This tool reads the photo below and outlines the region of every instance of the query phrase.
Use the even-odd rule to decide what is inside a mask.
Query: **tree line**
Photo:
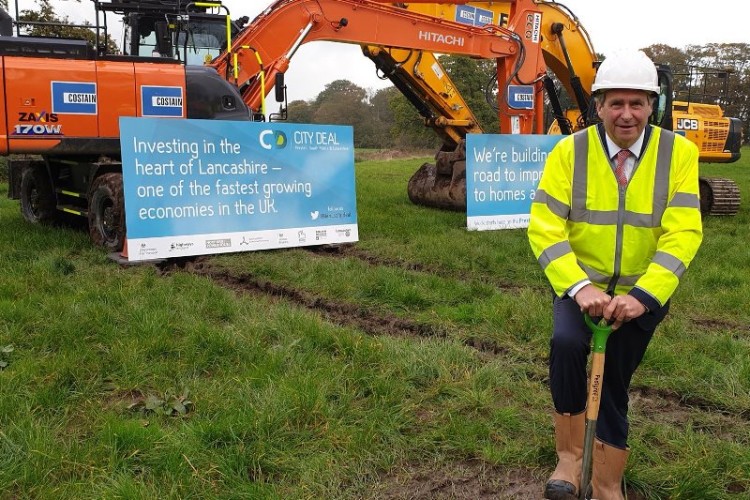
[[[355,131],[355,146],[365,148],[422,148],[439,146],[439,139],[424,123],[416,110],[394,86],[372,93],[347,80],[337,80],[328,84],[320,94],[308,101],[297,100],[289,103],[289,120],[298,123],[323,123],[352,125]],[[745,140],[749,137],[750,105],[750,44],[723,44],[690,45],[683,49],[658,44],[642,49],[658,64],[669,66],[673,74],[674,100],[686,101],[720,105],[726,117],[735,117],[742,121]],[[486,89],[492,82],[495,61],[479,61],[467,57],[443,55],[438,58],[485,131],[495,134],[498,130],[498,119],[492,104],[487,102],[486,95],[495,96],[497,89]],[[574,101],[567,95],[561,85],[557,85],[564,106]],[[546,113],[545,129],[550,123],[552,113]]]

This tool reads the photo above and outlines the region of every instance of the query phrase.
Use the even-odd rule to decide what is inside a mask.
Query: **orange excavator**
[[[185,59],[178,56],[182,34],[184,55],[196,47],[191,27],[207,16],[206,8],[195,4],[179,8],[179,2],[157,2],[96,2],[97,19],[106,9],[121,13],[126,26],[133,31],[136,43],[125,45],[126,55],[106,53],[106,29],[96,26],[96,43],[81,39],[29,36],[24,34],[28,23],[16,21],[0,8],[0,93],[2,117],[0,121],[0,154],[8,157],[9,198],[20,199],[22,216],[31,223],[54,223],[66,213],[87,218],[92,241],[113,250],[121,250],[125,237],[124,206],[119,134],[119,117],[124,116],[250,120],[251,116],[236,87],[208,66],[185,64]],[[138,41],[150,41],[138,51]],[[20,17],[16,3],[16,20]]]
[[[247,26],[231,21],[227,10],[218,2],[183,3],[177,0],[131,0],[118,2],[94,2],[98,17],[103,11],[122,14],[128,42],[123,45],[124,54],[106,54],[106,44],[57,38],[25,36],[5,11],[0,16],[0,56],[3,118],[0,122],[0,155],[13,155],[8,162],[10,184],[9,197],[20,199],[23,216],[32,223],[54,222],[63,212],[87,217],[92,241],[116,251],[122,248],[125,232],[118,122],[120,116],[190,118],[242,120],[264,119],[267,82],[272,82],[283,100],[282,76],[299,45],[316,40],[410,48],[437,53],[459,54],[497,60],[499,80],[519,79],[531,82],[546,70],[539,48],[541,15],[532,0],[512,1],[508,27],[475,27],[440,19],[371,0],[276,0]],[[505,121],[523,133],[531,133],[536,110],[515,110],[506,106]],[[203,30],[199,24],[212,14],[226,19],[226,32]],[[202,65],[191,65],[189,55],[211,58],[211,51],[202,49],[212,45],[224,46],[219,55]],[[542,107],[541,96],[534,96],[537,110]]]

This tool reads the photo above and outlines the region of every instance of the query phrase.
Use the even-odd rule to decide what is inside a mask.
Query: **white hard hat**
[[[639,50],[621,50],[606,58],[599,66],[591,92],[614,89],[626,89],[641,90],[658,93],[659,89],[657,71],[654,64],[645,53]]]

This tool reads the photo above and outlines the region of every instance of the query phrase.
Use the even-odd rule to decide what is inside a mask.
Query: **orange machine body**
[[[0,154],[20,153],[83,154],[109,154],[119,152],[119,116],[144,116],[144,100],[150,96],[144,89],[150,87],[171,87],[180,89],[180,95],[185,95],[185,67],[178,63],[152,63],[127,61],[60,59],[14,56],[2,56],[0,60],[4,76],[2,80],[4,100],[5,119],[0,125]],[[184,107],[180,117],[185,117]]]

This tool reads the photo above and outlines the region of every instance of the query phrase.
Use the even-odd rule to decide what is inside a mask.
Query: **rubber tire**
[[[56,197],[45,167],[43,164],[32,164],[23,169],[21,177],[20,206],[21,212],[25,220],[34,224],[50,224],[56,221],[57,217],[56,202]]]
[[[88,217],[90,238],[95,245],[104,247],[113,252],[118,252],[122,250],[125,239],[125,226],[124,203],[122,173],[105,173],[96,178],[92,184],[89,197]]]

